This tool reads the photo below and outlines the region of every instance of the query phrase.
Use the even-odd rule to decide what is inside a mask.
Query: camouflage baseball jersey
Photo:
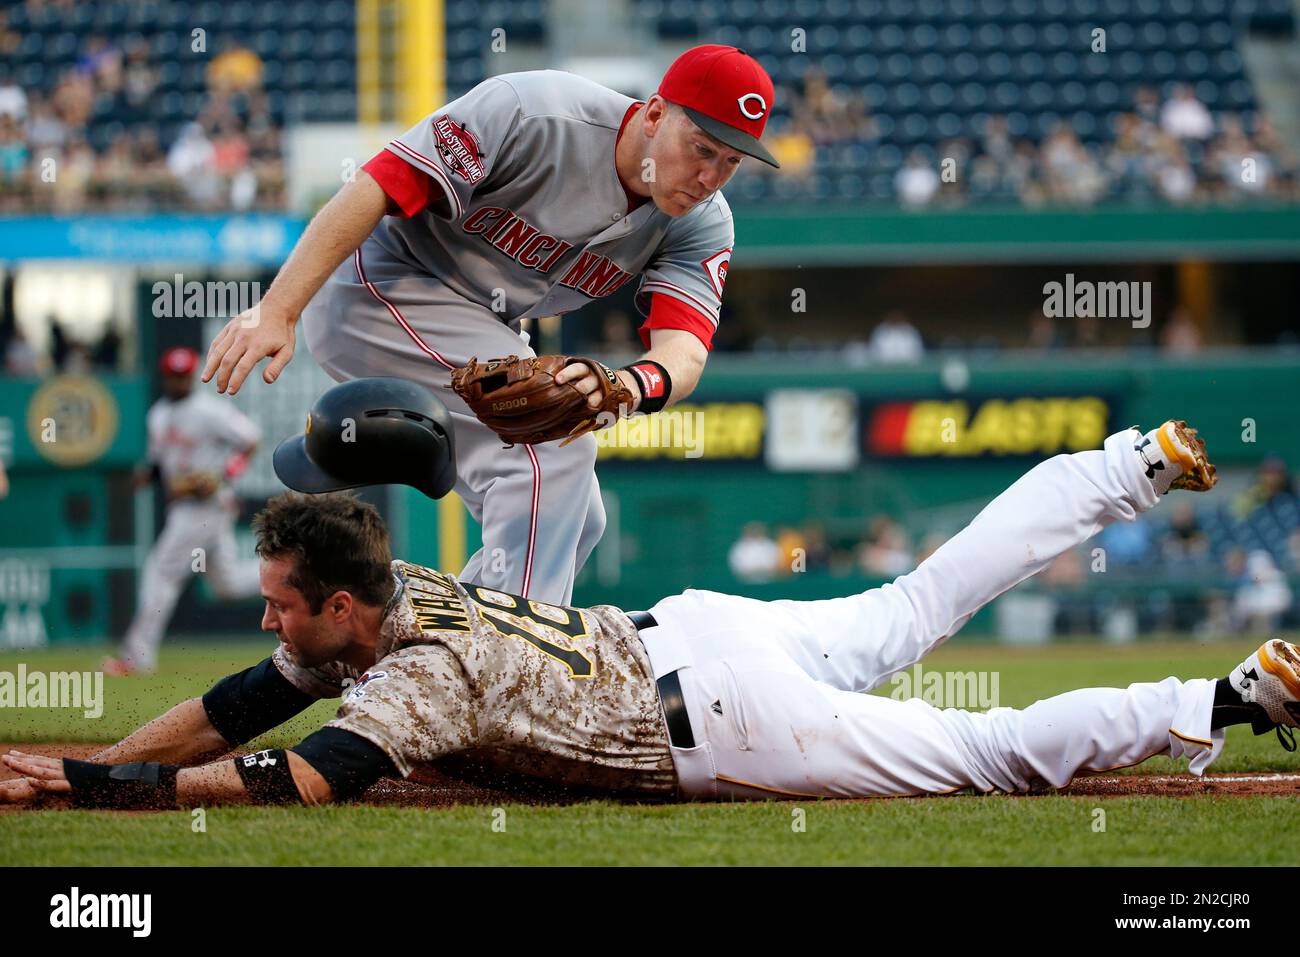
[[[332,726],[350,731],[381,747],[405,777],[417,765],[454,757],[512,774],[633,795],[668,797],[677,786],[658,693],[645,650],[626,614],[613,606],[573,609],[529,601],[458,581],[441,572],[396,559],[392,566],[397,585],[383,617],[375,665],[363,673],[337,662],[308,669],[293,661],[280,645],[273,658],[278,669],[297,688],[320,699],[346,693]]]
[[[550,70],[507,74],[489,79],[420,122],[388,145],[386,150],[431,177],[441,188],[445,198],[409,219],[386,216],[373,236],[390,258],[435,276],[463,298],[491,308],[506,322],[568,312],[610,294],[641,273],[636,305],[647,315],[653,292],[673,297],[705,316],[715,328],[734,240],[732,214],[720,192],[674,220],[649,200],[629,213],[627,199],[614,164],[614,144],[635,100],[576,75]]]

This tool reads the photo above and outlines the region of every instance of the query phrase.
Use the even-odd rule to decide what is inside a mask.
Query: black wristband
[[[65,758],[63,762],[64,776],[72,786],[72,799],[75,807],[114,809],[176,809],[176,780],[179,766],[162,764],[158,762],[135,762],[117,765],[107,765]]]
[[[256,804],[278,804],[301,803],[301,797],[292,776],[286,751],[282,749],[269,749],[248,756],[234,758],[234,764],[247,792]]]
[[[666,405],[671,394],[672,382],[667,370],[658,361],[643,359],[621,368],[629,372],[637,383],[642,397],[637,411],[648,414],[662,410]]]

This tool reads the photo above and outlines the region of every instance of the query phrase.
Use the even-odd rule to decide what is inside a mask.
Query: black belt
[[[677,670],[661,676],[657,681],[658,689],[665,717],[670,743],[677,748],[692,748],[696,746],[685,703]],[[650,612],[641,611],[628,613],[628,617],[638,631],[657,626],[657,622]]]

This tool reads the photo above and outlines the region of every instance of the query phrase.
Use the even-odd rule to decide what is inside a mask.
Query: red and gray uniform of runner
[[[455,489],[483,527],[483,547],[460,574],[464,581],[563,605],[569,601],[575,575],[604,531],[605,515],[594,470],[596,440],[590,435],[561,448],[557,442],[506,449],[447,386],[453,369],[474,356],[532,355],[521,320],[573,311],[638,279],[637,308],[647,317],[640,334],[648,347],[650,329],[687,329],[711,348],[733,243],[732,212],[719,192],[677,219],[627,192],[615,168],[615,146],[640,103],[583,78],[559,71],[534,71],[493,77],[415,125],[364,166],[403,212],[386,217],[356,252],[336,270],[302,315],[306,343],[318,363],[337,381],[372,375],[397,375],[426,384],[447,403],[455,421],[459,480]]]

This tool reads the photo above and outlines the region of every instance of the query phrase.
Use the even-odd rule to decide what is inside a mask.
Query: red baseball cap
[[[180,375],[189,375],[194,373],[198,366],[199,357],[196,351],[190,348],[177,346],[169,349],[161,356],[160,367],[164,373]]]
[[[658,92],[665,99],[682,107],[690,118],[708,134],[731,148],[779,169],[780,164],[760,142],[774,99],[773,82],[761,65],[744,51],[735,47],[718,45],[703,45],[689,49],[675,60],[663,77]]]

